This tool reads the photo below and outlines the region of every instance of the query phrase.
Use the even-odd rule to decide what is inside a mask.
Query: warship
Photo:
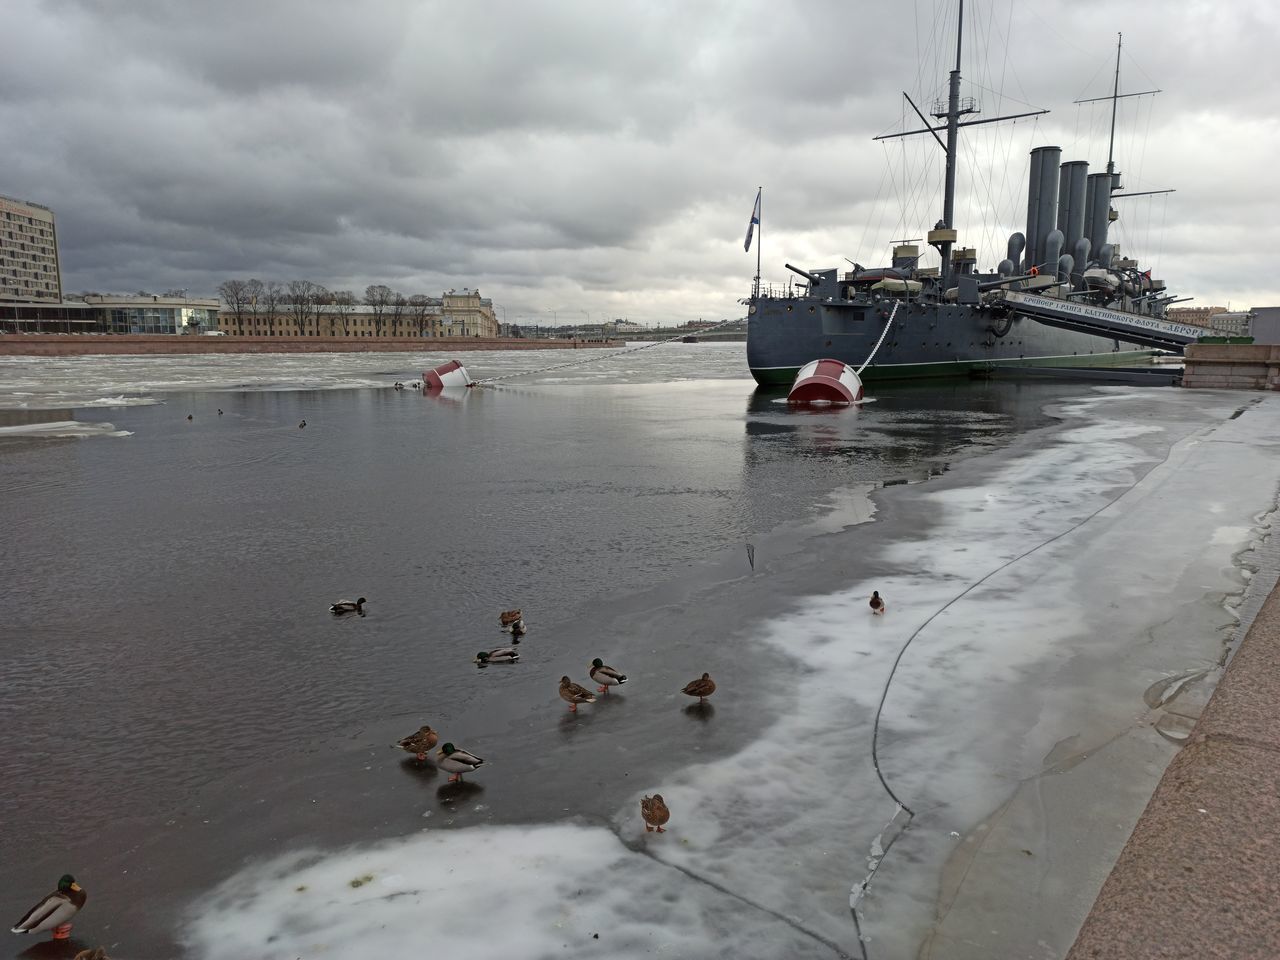
[[[955,69],[951,70],[947,100],[933,105],[933,122],[903,93],[924,127],[875,139],[931,134],[946,155],[942,218],[927,233],[927,243],[940,254],[941,267],[921,267],[921,248],[912,242],[898,242],[888,265],[808,270],[785,264],[801,280],[777,287],[760,281],[759,254],[748,307],[747,359],[758,384],[790,384],[804,365],[823,357],[853,365],[865,381],[926,377],[982,375],[1004,367],[1125,367],[1143,363],[1160,350],[1176,352],[1208,331],[1166,321],[1165,307],[1179,300],[1107,238],[1110,223],[1117,218],[1112,198],[1170,192],[1123,193],[1114,158],[1116,104],[1121,98],[1159,92],[1120,93],[1120,36],[1117,43],[1115,79],[1111,100],[1111,139],[1105,171],[1090,173],[1087,160],[1063,161],[1059,146],[1038,146],[1030,154],[1026,230],[1009,236],[1005,258],[990,272],[979,272],[976,249],[960,243],[954,220],[958,136],[962,127],[1042,114],[1044,110],[987,119],[963,119],[979,111],[974,99],[960,96],[960,66],[965,4],[960,0]],[[759,221],[759,194],[745,246]]]

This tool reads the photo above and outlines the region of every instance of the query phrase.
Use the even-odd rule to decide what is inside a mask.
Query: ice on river
[[[0,439],[11,438],[51,438],[127,437],[132,435],[131,431],[117,430],[111,422],[53,421],[0,426]]]
[[[877,520],[829,539],[820,549],[860,552],[878,573],[837,594],[796,598],[792,611],[760,626],[757,640],[791,659],[760,711],[778,717],[756,743],[731,757],[703,758],[671,743],[669,767],[640,773],[648,792],[662,792],[673,814],[667,834],[644,834],[636,795],[621,809],[599,811],[599,821],[426,830],[414,836],[347,850],[297,853],[248,866],[195,907],[186,935],[193,954],[206,959],[442,955],[476,958],[607,957],[913,957],[938,921],[939,878],[968,833],[1027,783],[1088,769],[1088,759],[1131,730],[1171,751],[1152,731],[1141,692],[1164,674],[1212,663],[1221,639],[1207,623],[1227,618],[1220,601],[1242,583],[1234,558],[1275,502],[1280,398],[1267,397],[1238,419],[1226,420],[1239,395],[1169,392],[1158,416],[1136,417],[1154,406],[1137,392],[1106,388],[1060,411],[1072,424],[1044,444],[973,461],[941,480],[883,490]],[[992,892],[1002,923],[985,922],[937,956],[1022,956],[1069,937],[1101,880],[1064,860],[1053,877],[1030,875]],[[885,699],[879,746],[884,777],[916,815],[904,834],[884,828],[897,809],[876,778],[871,758],[873,719],[897,656],[910,640]],[[1036,913],[1045,890],[1075,884],[1075,894],[1055,904],[1053,923]],[[849,912],[850,895],[876,869],[858,911],[863,939]],[[888,614],[871,617],[866,600],[873,588],[886,596]],[[1010,918],[1021,915],[1032,932],[1028,941]],[[1028,870],[1050,869],[1028,854]]]
[[[419,378],[423,370],[453,358],[450,345],[432,343],[421,351],[317,354],[246,354],[43,357],[0,357],[0,410],[130,406],[164,402],[165,395],[182,392],[324,390],[392,388],[396,381],[411,382]],[[694,380],[748,378],[742,344],[715,343],[629,354],[608,348],[585,350],[563,349],[459,352],[474,378],[528,374],[520,384],[649,382],[654,379]],[[573,373],[551,376],[534,372],[572,362]]]

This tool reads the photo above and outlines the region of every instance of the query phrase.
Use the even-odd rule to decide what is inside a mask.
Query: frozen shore
[[[474,957],[677,956],[1057,957],[1064,954],[1129,831],[1216,677],[1235,621],[1228,602],[1245,587],[1249,545],[1263,534],[1276,501],[1280,400],[1235,394],[1101,389],[1058,410],[1064,424],[1030,435],[995,455],[975,457],[927,483],[887,487],[875,493],[875,519],[812,537],[804,557],[770,555],[768,543],[758,545],[754,573],[673,596],[635,628],[641,640],[700,621],[691,608],[714,604],[720,633],[772,668],[749,684],[770,721],[745,748],[702,762],[698,748],[679,747],[621,803],[562,820],[436,828],[428,817],[417,836],[267,859],[238,872],[195,908],[187,930],[191,954],[207,958],[396,955],[425,945]],[[874,718],[884,694],[878,757],[886,780],[916,815],[900,835],[884,829],[897,809],[876,777],[871,757]],[[662,791],[674,814],[668,834],[644,834],[636,810],[641,792]],[[532,776],[557,776],[555,753],[504,759]],[[703,728],[730,721],[735,690],[717,693]],[[871,619],[865,601],[873,588],[889,598],[889,615]],[[502,927],[473,923],[495,903],[504,911]],[[873,875],[851,919],[849,902],[874,865]],[[604,739],[610,765],[626,765]]]

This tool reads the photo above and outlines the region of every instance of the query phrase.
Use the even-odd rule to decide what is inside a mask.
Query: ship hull
[[[1137,364],[1158,352],[1150,348],[1107,337],[1054,328],[1027,317],[998,317],[981,308],[950,304],[900,304],[892,326],[870,364],[860,374],[864,381],[979,375],[1000,368],[1035,367],[1113,367]],[[762,385],[791,384],[800,368],[814,359],[829,357],[858,368],[868,359],[882,331],[893,302],[865,304],[819,301],[815,298],[760,298],[751,300],[748,316],[747,357],[752,376]]]

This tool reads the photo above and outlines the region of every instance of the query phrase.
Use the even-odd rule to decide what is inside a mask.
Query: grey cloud
[[[940,215],[941,156],[933,142],[872,144],[874,134],[917,124],[900,96],[905,88],[922,107],[943,91],[953,51],[951,25],[927,2],[744,4],[457,3],[386,0],[355,6],[276,0],[180,5],[154,0],[17,0],[0,43],[0,128],[8,132],[0,190],[55,207],[68,289],[126,290],[180,286],[209,294],[227,276],[304,277],[338,289],[385,281],[407,292],[476,284],[516,315],[615,310],[639,320],[733,315],[755,268],[740,246],[755,187],[765,185],[764,273],[784,280],[783,260],[829,265],[884,256],[890,240],[921,235]],[[1278,136],[1267,118],[1279,71],[1268,50],[1280,13],[1246,3],[1170,8],[1153,0],[1085,0],[1069,8],[1007,3],[972,4],[964,76],[988,115],[1045,105],[1055,112],[1034,122],[974,128],[965,134],[958,224],[993,264],[1024,215],[1026,151],[1036,142],[1059,142],[1067,155],[1105,162],[1105,131],[1097,108],[1071,106],[1070,99],[1106,93],[1113,30],[1126,30],[1125,88],[1164,87],[1159,99],[1127,102],[1119,158],[1130,188],[1176,187],[1165,201],[1132,201],[1118,230],[1147,257],[1164,241],[1160,267],[1172,286],[1206,300],[1227,299],[1240,277],[1270,278],[1262,252],[1277,239],[1275,200],[1262,188]],[[1254,295],[1280,302],[1274,281],[1250,278]]]

